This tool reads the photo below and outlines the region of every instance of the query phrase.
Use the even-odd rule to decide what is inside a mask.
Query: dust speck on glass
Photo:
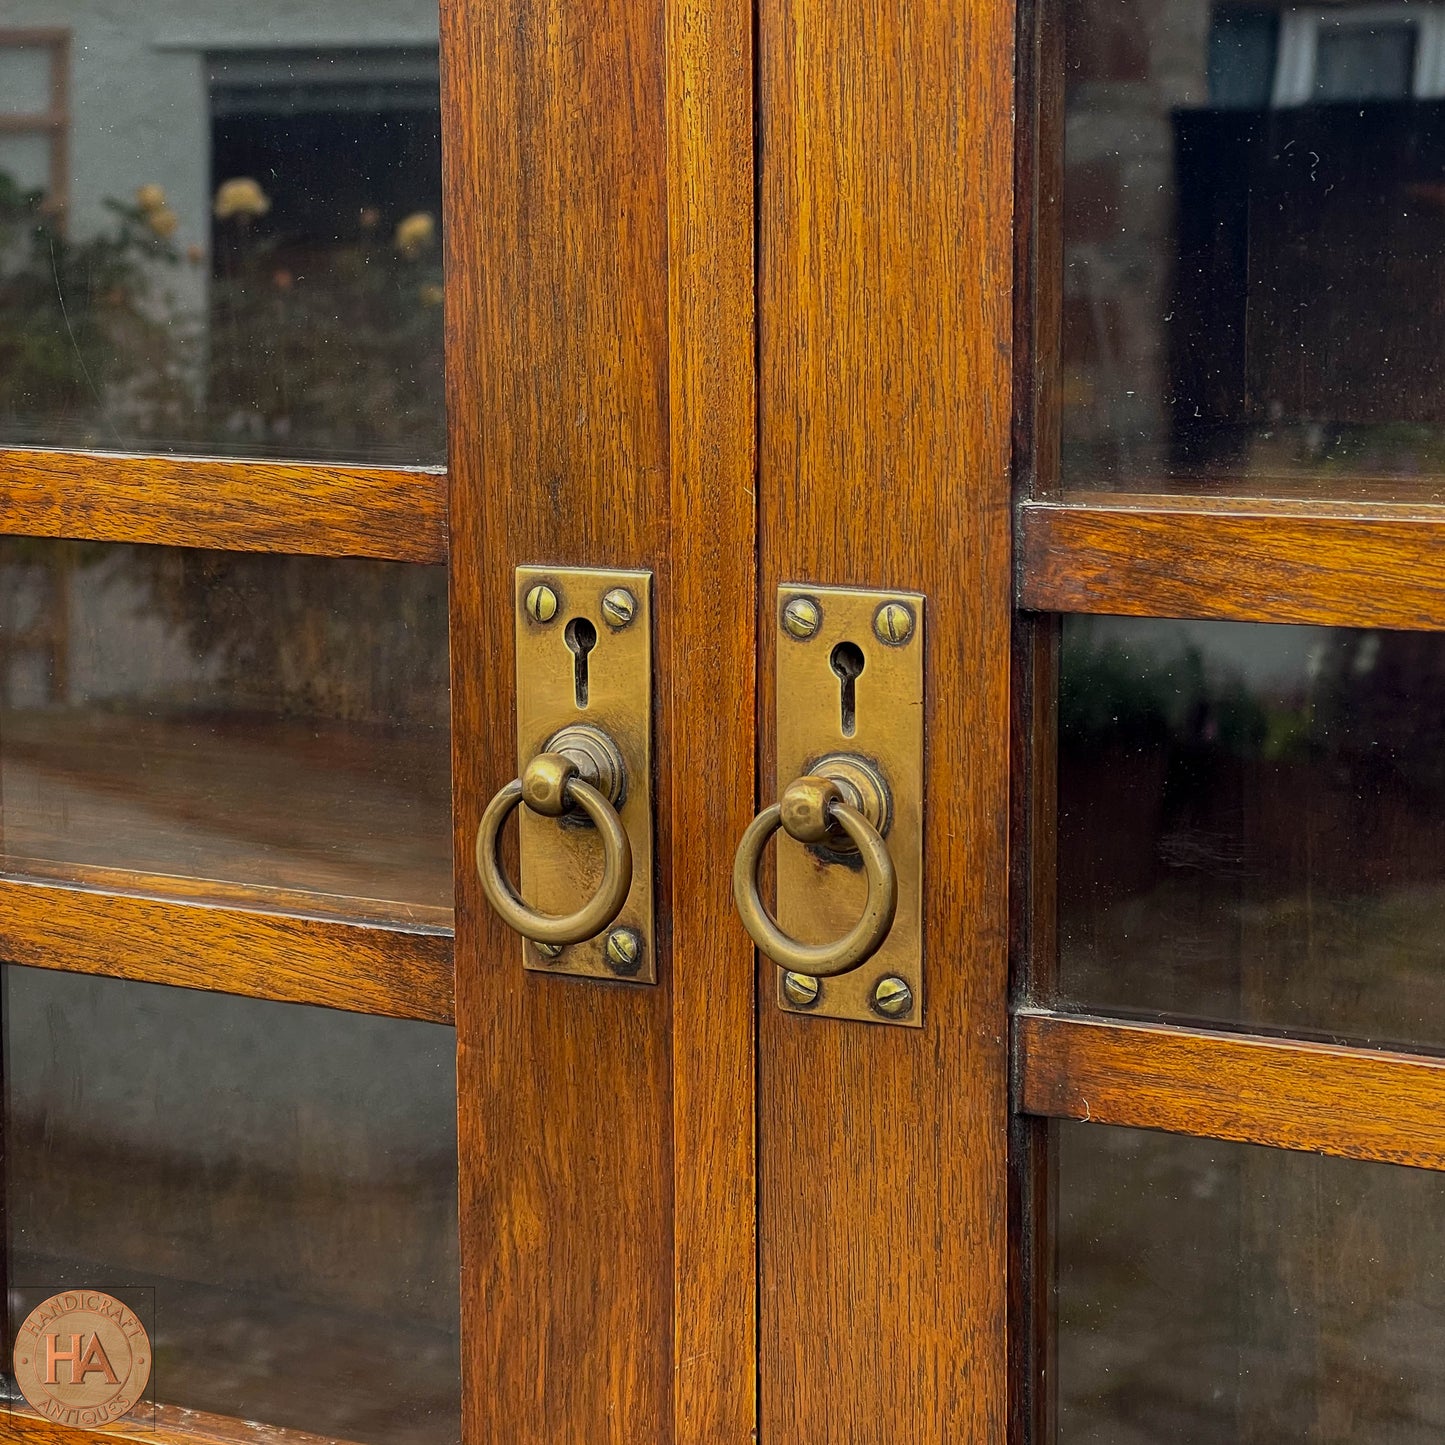
[[[1283,5],[1201,0],[1061,0],[1065,50],[1062,327],[1061,331],[1062,481],[1067,488],[1292,495],[1314,493],[1439,499],[1445,469],[1445,5],[1430,3]]]
[[[221,0],[9,0],[0,11],[0,444],[423,464],[444,460],[438,16],[435,0],[389,0],[225,3]]]

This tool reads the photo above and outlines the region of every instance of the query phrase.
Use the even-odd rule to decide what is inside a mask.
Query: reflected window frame
[[[1412,27],[1416,33],[1411,88],[1400,99],[1437,99],[1445,97],[1445,5],[1433,4],[1383,3],[1340,7],[1285,10],[1282,15],[1271,105],[1276,108],[1292,108],[1317,103],[1316,85],[1321,35],[1326,33],[1347,34],[1351,31],[1368,32],[1380,27]]]
[[[47,66],[48,107],[42,112],[11,110],[0,98],[0,117],[4,123],[4,133],[14,137],[41,136],[48,142],[48,176],[45,195],[57,229],[64,233],[69,198],[71,113],[69,104],[72,32],[69,27],[0,27],[0,52],[40,52],[36,59]]]

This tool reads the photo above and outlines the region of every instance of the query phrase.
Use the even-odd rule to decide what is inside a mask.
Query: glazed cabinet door
[[[468,1439],[530,1441],[997,1441],[1006,1416],[1006,935],[1013,14],[1009,5],[884,7],[673,0],[493,4],[456,0],[443,11],[448,105],[458,127],[448,153],[452,592],[465,1402]],[[625,901],[620,844],[581,822],[586,784],[606,795],[631,844]],[[856,782],[875,802],[850,855],[838,811]],[[641,741],[651,741],[651,831],[635,832]],[[617,759],[596,761],[570,724],[607,733]],[[734,856],[746,837],[737,891],[765,955],[757,959],[735,903]],[[821,835],[807,838],[790,804],[801,781]],[[611,898],[602,932],[567,919]],[[636,670],[642,625],[652,628],[650,680]],[[803,775],[833,753],[843,782]]]
[[[461,1438],[448,642],[439,21],[431,0],[371,0],[356,6],[14,0],[0,16],[0,1116],[0,1268],[5,1296],[0,1437],[58,1445],[86,1440],[454,1442]]]
[[[1033,125],[1019,196],[1035,226],[1021,287],[1028,390],[1020,394],[1017,850],[1014,1019],[1019,1196],[1018,1439],[1069,1445],[1095,1441],[1423,1441],[1438,1435],[1442,1408],[1442,1191],[1440,705],[1444,675],[1438,287],[1443,116],[1432,7],[1252,8],[1148,0],[1136,7],[1049,0],[1026,23],[1020,111]]]

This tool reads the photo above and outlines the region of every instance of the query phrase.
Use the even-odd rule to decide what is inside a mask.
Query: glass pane
[[[1445,488],[1445,66],[1445,6],[1395,1],[1360,13],[1208,0],[1059,0],[1064,56],[1061,384],[1062,483],[1067,489],[1442,499]]]
[[[1414,70],[1417,27],[1413,22],[1372,26],[1358,24],[1348,25],[1336,21],[1321,24],[1317,42],[1313,98],[1319,101],[1356,101],[1407,98],[1410,93]]]
[[[16,117],[0,134],[0,444],[439,464],[444,460],[437,0],[358,0],[350,5],[274,4],[236,8],[219,2],[115,5],[108,0],[28,0],[0,16],[0,111]]]
[[[403,564],[0,538],[0,864],[11,871],[52,873],[76,866],[118,868],[442,909],[451,905],[446,569]]]
[[[1445,1043],[1445,636],[1268,625],[1076,617],[1064,620],[1060,659],[1058,876],[1061,1002],[1090,1009],[1235,1022],[1249,1026],[1337,1034],[1376,1041]]]
[[[1060,1124],[1058,1132],[1057,1398],[1060,1445],[1281,1445],[1435,1445],[1445,1425],[1445,1177],[1438,1173],[1088,1124]]]
[[[459,1391],[454,1032],[437,1026],[10,966],[4,970],[5,1202],[14,1329],[19,1323],[16,1299],[42,1290],[124,1284],[153,1290],[157,1402],[300,1429],[367,1445],[446,1445],[459,1439]]]

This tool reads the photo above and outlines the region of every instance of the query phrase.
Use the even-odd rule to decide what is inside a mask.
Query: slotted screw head
[[[784,973],[782,985],[784,995],[790,1003],[796,1007],[803,1008],[809,1007],[817,1001],[820,991],[820,981],[815,977],[790,971]]]
[[[914,617],[912,609],[906,604],[895,600],[882,603],[875,614],[874,621],[875,635],[884,643],[891,646],[899,646],[907,642],[914,630]]]
[[[621,629],[630,624],[634,617],[636,609],[636,602],[633,594],[625,588],[617,587],[606,592],[602,599],[602,610],[609,625],[615,629]]]
[[[533,941],[533,947],[540,957],[546,961],[552,961],[558,958],[564,950],[562,945]]]
[[[529,616],[536,622],[543,624],[549,623],[557,615],[558,601],[555,591],[545,583],[540,583],[533,586],[526,594],[525,605]]]
[[[612,971],[622,976],[631,976],[640,970],[642,958],[642,942],[640,936],[633,930],[625,928],[615,928],[609,934],[605,950],[607,964]]]
[[[805,597],[798,597],[789,601],[784,608],[782,618],[784,628],[793,637],[800,640],[811,638],[818,630],[822,615],[820,606],[815,600]]]
[[[913,1002],[912,989],[905,980],[895,976],[886,976],[878,982],[873,993],[873,1004],[878,1012],[889,1018],[897,1018],[904,1015],[911,1009]]]

